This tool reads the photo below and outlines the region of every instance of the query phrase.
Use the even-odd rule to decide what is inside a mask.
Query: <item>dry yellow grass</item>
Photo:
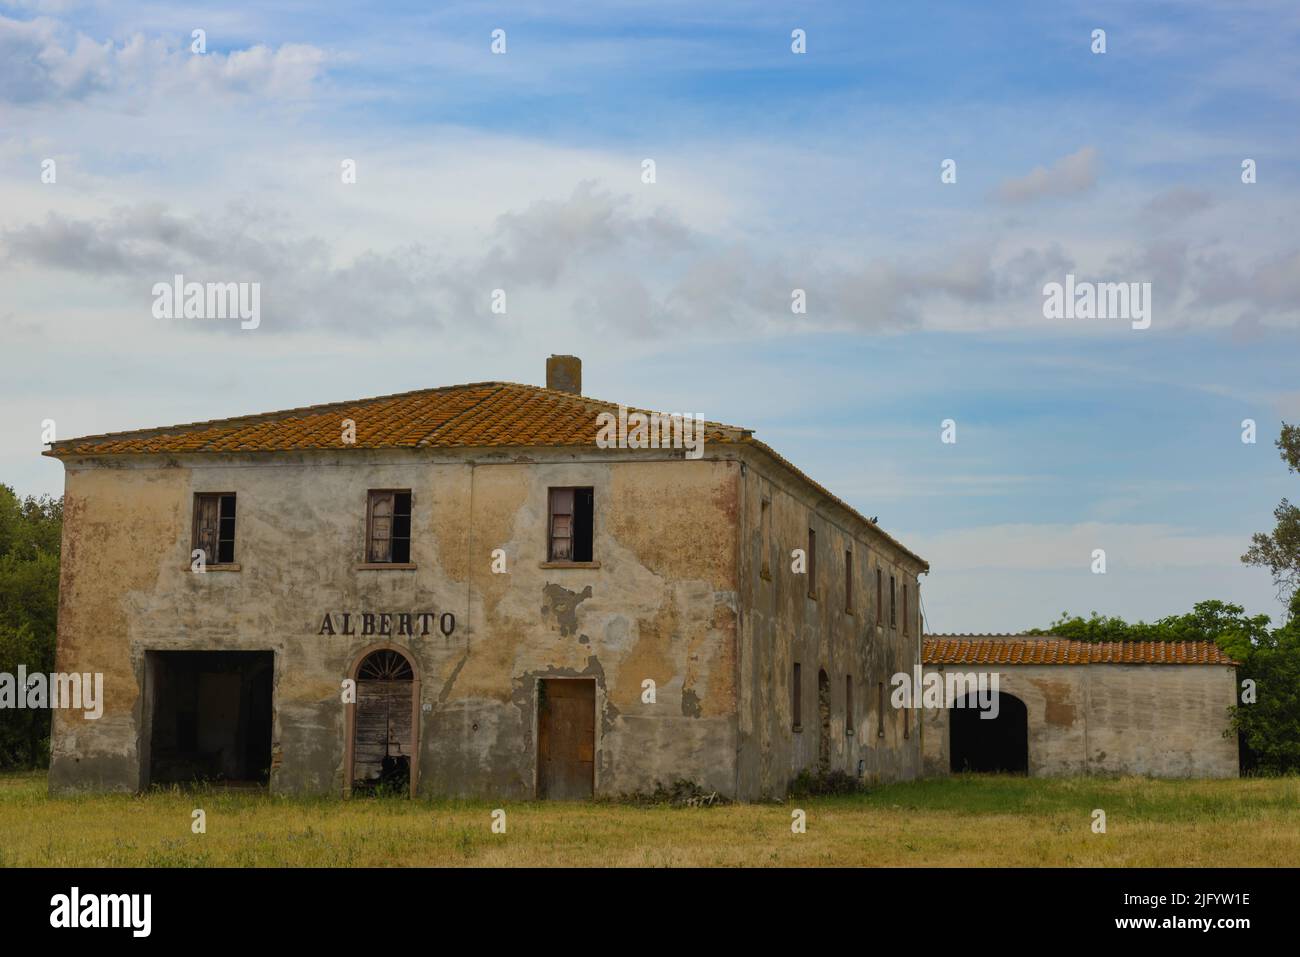
[[[866,795],[708,808],[638,807],[617,804],[505,803],[507,833],[491,833],[492,802],[301,799],[256,794],[210,791],[48,798],[43,774],[0,774],[0,864],[7,866],[796,866],[1293,866],[1300,861],[1300,778],[1178,782],[1138,778],[1045,780],[992,776],[972,776],[885,786]],[[807,833],[791,833],[791,811],[799,807],[807,813]],[[191,833],[192,810],[206,811],[206,834]],[[1092,833],[1092,811],[1106,811],[1107,832]]]

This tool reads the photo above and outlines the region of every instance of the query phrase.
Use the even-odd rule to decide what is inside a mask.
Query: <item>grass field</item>
[[[883,786],[863,796],[793,799],[785,804],[738,805],[704,808],[524,802],[505,804],[507,833],[491,831],[493,802],[305,799],[223,791],[156,792],[146,796],[47,797],[43,773],[0,774],[0,864],[7,866],[826,866],[995,865],[1032,866],[1293,866],[1300,862],[1300,778],[1178,782],[1139,778],[1042,780],[997,776],[970,776]],[[791,833],[791,812],[797,807],[807,812],[807,833]],[[206,813],[206,834],[191,833],[193,809]],[[1094,808],[1106,812],[1106,834],[1092,832]]]

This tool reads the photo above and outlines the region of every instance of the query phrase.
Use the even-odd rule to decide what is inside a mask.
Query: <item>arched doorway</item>
[[[819,767],[823,772],[829,771],[831,756],[831,744],[830,723],[831,713],[830,684],[828,676],[825,670],[821,668],[818,675],[818,710],[820,729],[820,735],[818,743],[819,753]]]
[[[976,696],[972,695],[948,709],[950,736],[950,771],[955,772],[997,772],[1027,774],[1028,770],[1028,738],[1027,707],[1018,697],[999,692],[997,696],[997,718],[982,717]]]
[[[414,794],[418,736],[418,682],[411,659],[399,649],[384,647],[364,653],[352,670],[356,685],[356,702],[351,708],[351,735],[348,754],[348,783],[350,792],[372,792],[379,791]]]

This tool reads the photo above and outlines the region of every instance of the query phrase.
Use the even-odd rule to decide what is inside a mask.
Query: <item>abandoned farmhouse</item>
[[[46,452],[65,464],[65,512],[56,669],[104,674],[103,716],[54,712],[50,789],[135,790],[198,778],[264,785],[277,792],[345,795],[384,786],[411,793],[512,799],[593,797],[645,791],[683,779],[739,800],[781,796],[801,769],[826,768],[884,781],[955,768],[951,736],[961,762],[984,760],[946,715],[890,705],[890,678],[916,670],[991,665],[1016,674],[1004,687],[1021,705],[1018,728],[977,721],[976,736],[1022,736],[996,759],[1036,774],[1118,769],[1161,774],[1235,774],[1236,744],[1220,737],[1234,693],[1231,661],[1098,664],[1006,661],[976,642],[972,651],[923,642],[918,577],[929,570],[924,560],[811,479],[744,428],[700,421],[698,444],[595,441],[604,424],[632,420],[627,409],[581,395],[581,364],[574,356],[551,356],[545,388],[500,382],[461,385],[250,416],[58,441]]]

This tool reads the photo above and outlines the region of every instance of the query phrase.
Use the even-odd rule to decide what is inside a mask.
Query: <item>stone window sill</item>
[[[356,570],[414,570],[418,567],[413,563],[361,563],[356,566]]]
[[[600,561],[584,562],[559,562],[545,561],[538,564],[541,569],[599,569],[601,565]]]
[[[792,726],[792,731],[796,733],[801,733],[803,729],[801,724],[796,724]]]
[[[239,563],[223,563],[221,564],[207,564],[203,573],[212,572],[240,572],[242,567]],[[183,567],[185,571],[194,571],[193,567],[187,564]]]

